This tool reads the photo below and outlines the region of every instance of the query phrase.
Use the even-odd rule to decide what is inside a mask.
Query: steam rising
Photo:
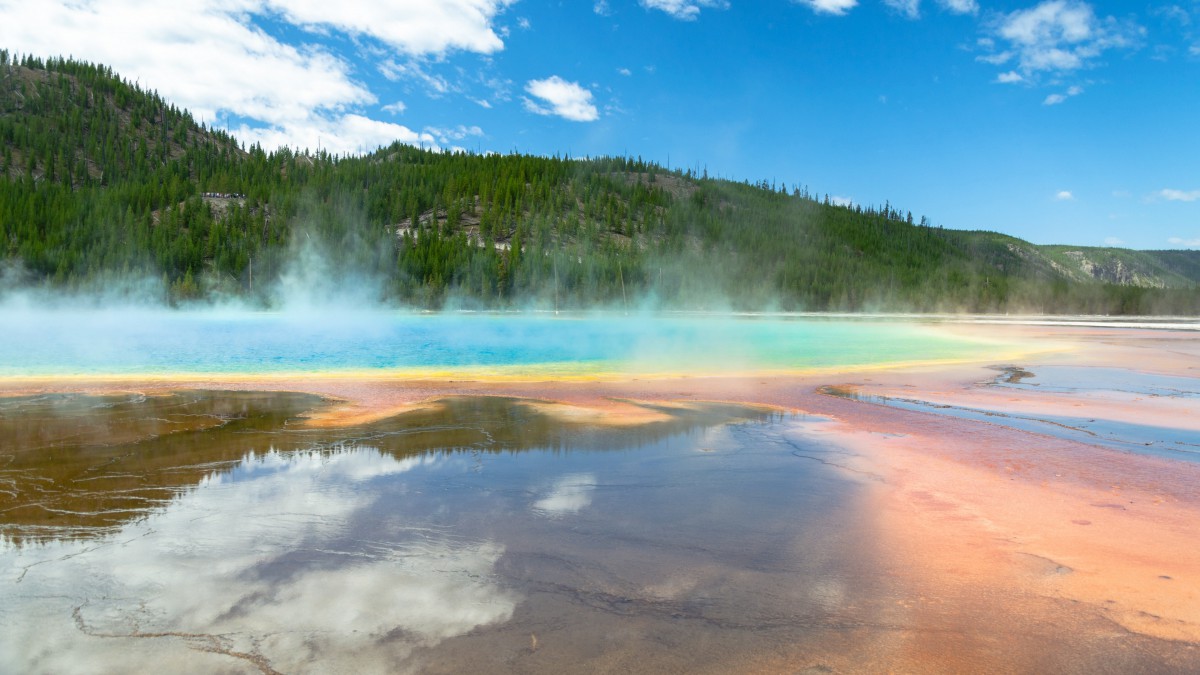
[[[701,314],[663,313],[655,293],[627,298],[618,306],[559,314],[545,305],[545,297],[537,296],[518,313],[477,313],[465,298],[450,297],[442,313],[419,312],[388,301],[388,280],[394,260],[394,242],[367,232],[362,218],[333,219],[327,215],[299,223],[285,255],[274,264],[274,275],[264,274],[249,297],[227,293],[210,300],[172,304],[163,280],[150,276],[114,277],[66,292],[29,284],[30,276],[13,264],[0,271],[0,377],[286,373],[388,371],[417,376],[546,376],[725,374],[969,357],[998,346],[954,338],[908,322],[876,323],[845,315],[771,314],[747,313],[731,319],[728,303],[710,294]],[[684,289],[693,297],[704,297],[704,288]]]

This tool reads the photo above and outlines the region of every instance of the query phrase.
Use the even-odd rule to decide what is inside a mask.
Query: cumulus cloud
[[[857,0],[791,0],[795,3],[808,7],[817,13],[822,13],[836,15],[843,15],[858,5]]]
[[[99,0],[75,3],[51,0],[35,3],[0,0],[0,42],[16,49],[42,55],[71,55],[113,66],[122,75],[160,93],[210,121],[222,110],[274,124],[301,117],[311,110],[374,102],[372,94],[351,78],[347,63],[319,49],[302,50],[279,42],[251,23],[243,23],[215,2],[147,4],[133,0]],[[54,26],[54,30],[32,31],[27,26]],[[248,11],[254,3],[244,2],[239,8]],[[181,35],[181,26],[187,26],[186,35]]]
[[[354,113],[349,113],[334,117],[310,115],[304,120],[294,121],[278,127],[253,127],[245,123],[230,131],[238,138],[249,143],[257,143],[266,148],[291,147],[322,149],[335,154],[353,154],[373,151],[379,147],[388,145],[395,141],[437,149],[438,145],[436,139],[428,133],[415,131],[403,125],[376,120]]]
[[[1167,240],[1171,245],[1192,248],[1196,248],[1200,247],[1200,238],[1187,239],[1179,237],[1172,237]]]
[[[1024,81],[1024,77],[1015,71],[1007,71],[1009,72],[1002,73],[997,76],[996,82],[1001,83],[1016,83]]]
[[[1104,242],[1106,246],[1116,247],[1120,247],[1125,245],[1125,243],[1122,239],[1112,236],[1104,238]]]
[[[1055,199],[1059,201],[1071,201],[1075,199],[1074,195],[1069,191],[1063,190],[1056,193]]]
[[[595,121],[599,116],[598,110],[592,101],[593,95],[589,90],[574,82],[569,82],[555,75],[542,80],[532,80],[527,83],[525,91],[542,102],[535,101],[529,98],[524,99],[525,106],[529,111],[542,115],[556,115],[572,121]]]
[[[403,113],[407,108],[406,104],[402,101],[396,101],[396,102],[382,106],[381,110],[395,115]]]
[[[695,20],[699,15],[702,8],[725,9],[729,6],[727,0],[640,0],[643,7],[663,11],[674,18],[687,21]]]
[[[261,5],[295,25],[316,30],[331,29],[349,34],[374,38],[396,50],[411,55],[441,54],[451,50],[461,50],[487,54],[503,49],[503,43],[491,25],[498,13],[514,0],[394,0],[384,3],[373,0],[343,0],[333,3],[322,0],[265,0]],[[253,5],[260,4],[249,0],[243,0],[231,4]]]
[[[853,198],[835,195],[834,195],[829,198],[831,203],[838,206],[849,207],[853,207],[854,203]]]
[[[1057,73],[1073,71],[1089,66],[1104,52],[1111,49],[1133,47],[1143,31],[1140,27],[1111,17],[1099,18],[1090,5],[1079,0],[1046,0],[1031,8],[1019,10],[1000,16],[994,27],[995,35],[1008,43],[1010,49],[999,52],[1016,59],[1019,70],[1025,75],[1042,72]]]
[[[454,50],[491,54],[504,47],[491,22],[513,0],[405,0],[389,3],[347,0],[332,5],[314,0],[198,0],[186,3],[147,3],[141,0],[0,0],[0,43],[11,49],[45,56],[62,55],[110,65],[123,76],[185,108],[212,125],[228,127],[230,118],[240,121],[229,129],[242,140],[277,147],[281,145],[315,147],[318,136],[329,150],[351,151],[393,141],[419,139],[419,135],[406,127],[365,119],[360,108],[377,102],[376,96],[356,77],[350,64],[317,44],[285,44],[264,30],[265,21],[280,22],[314,35],[338,34],[408,58],[437,57]],[[29,30],[30,26],[49,26],[53,30]]]
[[[1161,189],[1156,195],[1162,199],[1169,201],[1176,201],[1191,202],[1200,200],[1200,190],[1186,191],[1175,189]]]

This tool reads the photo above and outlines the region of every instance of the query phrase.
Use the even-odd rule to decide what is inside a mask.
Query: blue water
[[[764,316],[750,317],[593,315],[562,317],[526,314],[418,314],[395,312],[313,312],[302,314],[239,312],[110,311],[45,311],[0,313],[0,376],[134,375],[138,374],[390,371],[533,373],[689,373],[800,369],[978,357],[996,352],[996,344],[945,335],[930,327],[901,322],[874,322]]]
[[[1085,443],[1099,445],[1121,451],[1200,463],[1200,437],[1195,430],[1184,427],[1170,427],[1131,423],[1097,417],[1074,417],[1044,414],[1036,415],[1025,415],[986,408],[975,408],[922,401],[917,399],[853,394],[845,394],[849,398],[906,410],[930,413],[1000,425],[1029,432]],[[1196,396],[1197,392],[1189,392],[1189,396]]]
[[[1141,372],[1124,368],[1109,368],[1094,366],[1039,365],[1033,372],[1012,382],[1006,377],[998,378],[994,386],[1034,391],[1074,394],[1086,392],[1103,391],[1145,396],[1181,398],[1200,398],[1197,378]]]

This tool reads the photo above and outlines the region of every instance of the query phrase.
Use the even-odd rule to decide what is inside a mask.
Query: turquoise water
[[[0,376],[142,375],[190,373],[327,373],[361,371],[392,373],[599,374],[707,373],[802,369],[979,357],[996,352],[996,344],[955,337],[915,323],[760,316],[751,317],[594,315],[562,317],[528,314],[418,314],[394,312],[317,312],[305,313],[110,311],[38,311],[0,314]]]

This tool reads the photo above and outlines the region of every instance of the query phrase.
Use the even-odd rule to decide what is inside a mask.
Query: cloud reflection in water
[[[552,517],[576,513],[590,505],[596,482],[596,476],[591,473],[578,473],[566,475],[555,481],[545,496],[533,503],[533,511]]]
[[[250,667],[256,657],[285,672],[349,667],[358,672],[393,670],[412,650],[511,617],[517,599],[490,579],[504,548],[491,541],[464,541],[421,521],[390,516],[382,532],[355,531],[354,518],[377,501],[379,489],[370,483],[386,477],[390,486],[403,474],[448,460],[430,454],[398,459],[368,447],[347,447],[328,452],[250,454],[230,472],[210,475],[197,488],[180,494],[167,508],[126,526],[101,542],[59,541],[40,546],[0,548],[6,598],[0,608],[0,672],[112,672],[227,667],[233,654]],[[227,654],[200,660],[183,647]]]

